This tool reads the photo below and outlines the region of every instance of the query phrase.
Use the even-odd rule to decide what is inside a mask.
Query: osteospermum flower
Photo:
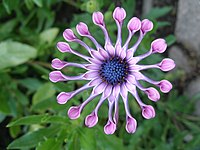
[[[152,54],[158,53],[162,53],[167,49],[167,45],[164,39],[157,39],[152,42],[150,50],[144,54],[137,56],[133,55],[147,32],[151,31],[153,27],[153,23],[147,19],[140,21],[136,16],[129,20],[127,27],[129,32],[128,39],[122,45],[121,32],[122,25],[126,15],[124,8],[116,7],[113,13],[113,17],[118,28],[117,39],[114,46],[108,34],[104,20],[104,15],[100,12],[94,12],[92,18],[94,24],[100,27],[104,34],[105,40],[105,45],[101,46],[91,34],[86,24],[81,22],[75,27],[79,35],[89,38],[94,44],[96,48],[90,47],[76,36],[71,29],[66,29],[63,34],[64,39],[69,42],[75,42],[81,45],[89,52],[90,56],[84,55],[74,50],[65,42],[57,42],[57,48],[63,53],[71,53],[84,59],[89,63],[78,64],[80,63],[67,62],[60,60],[57,58],[52,61],[52,67],[59,70],[65,67],[72,66],[86,69],[86,73],[76,76],[67,76],[58,71],[52,71],[49,75],[50,80],[53,82],[76,80],[88,80],[88,83],[76,90],[71,92],[61,92],[57,97],[57,102],[60,104],[64,104],[73,97],[79,93],[90,88],[93,88],[90,96],[81,104],[77,106],[72,106],[68,111],[69,118],[73,119],[77,119],[84,108],[89,102],[99,95],[101,95],[100,99],[94,110],[85,118],[85,126],[92,127],[96,125],[98,121],[98,111],[100,107],[105,100],[108,100],[109,107],[108,114],[108,120],[104,128],[104,132],[107,134],[112,134],[115,132],[118,121],[118,101],[120,96],[123,100],[126,113],[126,129],[128,133],[134,133],[138,124],[130,112],[128,102],[128,92],[131,93],[141,108],[142,116],[147,119],[155,118],[155,111],[153,107],[143,103],[138,94],[137,89],[141,90],[147,95],[149,99],[155,102],[160,99],[160,94],[154,87],[143,87],[138,80],[143,80],[159,87],[161,92],[166,93],[172,89],[172,85],[168,80],[155,81],[147,77],[140,72],[144,70],[152,68],[157,68],[163,71],[169,71],[175,67],[174,61],[168,58],[163,59],[160,63],[148,65],[139,65],[138,62]],[[133,46],[129,45],[131,38],[136,32],[140,32],[139,38]]]

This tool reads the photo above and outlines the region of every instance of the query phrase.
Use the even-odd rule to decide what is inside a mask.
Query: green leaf
[[[98,1],[94,0],[87,0],[89,1],[84,1],[86,2],[82,4],[80,8],[82,9],[80,10],[88,11],[86,12],[92,13],[92,12],[100,10],[100,5]]]
[[[19,126],[12,126],[14,127],[10,127],[9,130],[10,134],[12,138],[16,138],[19,134],[21,131]]]
[[[169,35],[165,38],[168,46],[169,46],[175,43],[176,41],[176,37],[175,36],[171,34],[172,35]]]
[[[20,42],[9,41],[5,41],[0,43],[0,50],[1,48],[0,55],[1,56],[0,63],[0,69],[3,69],[8,67],[12,67],[23,63],[27,61],[32,58],[35,58],[37,52],[35,48],[26,44],[18,43]]]
[[[56,90],[55,92],[54,85],[51,83],[45,83],[47,84],[43,84],[37,91],[33,96],[33,103],[34,105],[37,104],[37,103],[47,99],[51,97],[55,94]]]
[[[48,138],[53,137],[59,132],[60,128],[57,126],[50,126],[52,127],[48,127],[46,128],[40,129],[36,131],[28,133],[15,140],[11,143],[9,144],[7,148],[10,149],[25,149],[32,148],[38,145],[38,143],[43,141]]]
[[[34,91],[38,89],[42,84],[38,79],[34,78],[27,78],[17,81],[20,82],[18,83],[30,90]]]
[[[48,75],[50,71],[44,67],[38,64],[33,62],[34,63],[29,64],[37,71],[34,71],[42,75]],[[48,79],[48,78],[47,77],[47,79]]]
[[[1,90],[3,91],[0,91],[0,103],[1,101],[0,108],[0,113],[4,114],[8,114],[6,115],[11,114],[11,109],[9,105],[9,99],[8,101],[9,97],[8,94],[5,94],[5,90]]]
[[[79,139],[79,135],[77,131],[76,133],[77,129],[77,127],[75,130],[68,135],[68,139],[66,147],[67,150],[80,150],[81,148]]]
[[[17,19],[13,19],[11,20],[10,20],[6,22],[0,26],[0,33],[3,34],[7,35],[13,31],[16,26],[18,22]]]
[[[123,0],[122,5],[122,7],[126,10],[127,18],[125,21],[125,23],[128,23],[129,20],[135,12],[136,8],[136,0]]]
[[[157,24],[157,28],[168,26],[172,25],[171,24],[170,22],[166,21],[158,21]]]
[[[37,146],[36,150],[60,150],[61,148],[62,141],[59,141],[55,139],[47,139],[47,140],[39,144],[39,146]]]
[[[8,14],[11,14],[11,11],[17,7],[18,7],[19,3],[19,0],[3,0],[3,4]]]
[[[52,43],[58,34],[59,30],[58,28],[52,28],[48,29],[44,31],[40,34],[40,39],[42,43],[48,43],[48,44]]]
[[[97,149],[95,134],[94,129],[87,129],[79,128],[78,133],[79,133],[79,137],[81,146],[81,149],[86,150],[91,150],[89,149],[93,150]]]
[[[18,90],[15,91],[16,97],[16,99],[24,106],[28,105],[29,104],[29,100],[27,96],[20,91]]]
[[[40,102],[36,104],[31,106],[31,111],[37,112],[39,113],[43,113],[48,110],[53,111],[67,110],[66,109],[66,105],[61,105],[56,102],[56,98],[54,97],[50,98],[52,99],[47,99]]]
[[[21,118],[8,124],[7,127],[17,126],[22,125],[30,125],[34,124],[49,123],[60,123],[65,124],[69,122],[68,118],[59,116],[51,116],[47,114],[43,115],[32,115],[24,117]]]
[[[190,129],[195,133],[200,133],[200,129],[198,125],[195,123],[191,122],[187,120],[183,120],[183,123]]]
[[[33,0],[25,0],[25,2],[26,6],[29,10],[33,8],[34,4],[33,5]]]
[[[98,140],[97,145],[99,148],[100,146],[102,150],[106,149],[113,150],[122,150],[126,148],[123,145],[122,139],[119,138],[114,135],[107,135],[102,131],[102,127],[98,126],[98,132],[97,130],[98,135],[97,133],[96,138],[97,142]]]
[[[42,0],[33,0],[33,1],[37,6],[42,7],[43,5]]]
[[[200,146],[200,134],[198,133],[197,132],[196,137],[195,135],[191,141],[186,144],[188,145],[184,147],[184,149],[189,150],[198,150]]]
[[[161,8],[158,7],[152,8],[149,13],[145,16],[145,18],[154,19],[156,19],[166,15],[167,14],[172,10],[172,7],[170,6],[166,6]]]
[[[4,114],[0,113],[0,123],[4,120],[6,116]]]

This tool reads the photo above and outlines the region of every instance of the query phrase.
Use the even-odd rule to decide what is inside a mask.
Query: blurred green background
[[[132,134],[128,134],[125,130],[125,114],[122,101],[120,100],[120,115],[118,127],[114,135],[105,135],[102,127],[106,124],[108,107],[105,103],[101,108],[99,114],[99,123],[91,129],[85,128],[84,121],[85,116],[89,114],[98,100],[88,105],[79,119],[71,121],[68,117],[66,112],[71,105],[77,105],[83,101],[88,97],[91,91],[87,91],[80,94],[64,105],[60,105],[56,103],[56,95],[62,91],[72,91],[86,83],[82,81],[72,81],[65,83],[59,83],[53,84],[48,79],[49,72],[53,70],[50,65],[52,58],[58,58],[73,62],[81,62],[82,60],[75,56],[70,54],[61,54],[56,48],[57,41],[63,41],[62,32],[67,28],[72,28],[75,32],[75,25],[81,21],[84,22],[89,26],[89,30],[98,41],[103,45],[104,39],[101,30],[92,23],[91,14],[95,11],[102,11],[105,15],[105,21],[113,42],[116,38],[116,26],[112,16],[112,12],[116,6],[122,6],[127,12],[122,34],[124,41],[127,36],[126,24],[132,16],[136,16],[142,19],[147,18],[154,22],[154,29],[146,35],[137,52],[137,55],[143,53],[149,49],[152,41],[156,38],[165,38],[169,47],[175,43],[177,38],[173,35],[174,27],[174,22],[176,18],[174,13],[176,2],[171,0],[171,4],[163,1],[162,6],[152,7],[150,11],[146,14],[142,14],[142,6],[145,1],[127,0],[116,1],[106,0],[1,0],[0,3],[0,113],[0,149],[15,149],[60,150],[64,149],[75,150],[138,150],[148,150],[152,149],[159,150],[200,150],[200,117],[193,115],[195,102],[198,97],[188,98],[183,95],[179,79],[185,75],[181,70],[177,70],[167,73],[152,69],[143,73],[157,81],[164,78],[170,80],[174,86],[173,90],[168,94],[161,94],[161,100],[155,104],[149,101],[144,93],[139,93],[144,102],[153,105],[156,110],[156,117],[150,120],[146,120],[141,116],[141,112],[133,97],[129,96],[131,112],[138,122],[138,127],[136,133]],[[167,52],[162,55],[154,55],[143,61],[144,64],[152,64],[161,61],[163,58],[169,56]],[[84,70],[73,68],[67,68],[62,71],[71,75],[76,75]],[[72,48],[87,54],[83,47],[75,43],[70,43]],[[88,39],[79,37],[88,44],[92,46],[92,44]],[[132,39],[132,45],[137,38],[137,35]],[[143,86],[149,86],[146,82]]]

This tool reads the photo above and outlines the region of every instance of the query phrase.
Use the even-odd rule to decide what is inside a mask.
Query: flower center
[[[119,57],[116,57],[106,60],[101,64],[100,75],[102,78],[104,80],[110,84],[115,85],[115,84],[123,82],[126,77],[128,73],[128,65],[126,61],[119,58]]]

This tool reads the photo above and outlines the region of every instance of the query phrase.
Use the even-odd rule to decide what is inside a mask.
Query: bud
[[[80,115],[81,110],[79,109],[82,107],[78,106],[74,106],[70,107],[70,109],[68,111],[68,115],[70,119],[77,119]]]
[[[99,25],[103,25],[104,23],[104,17],[102,13],[100,12],[94,12],[92,17],[94,24]]]
[[[172,89],[172,85],[169,81],[165,80],[161,80],[158,85],[159,85],[160,89],[163,93],[167,93]]]
[[[137,127],[137,123],[135,119],[131,117],[128,116],[127,118],[126,125],[126,131],[129,133],[134,133],[135,132]]]
[[[153,101],[158,101],[160,98],[160,94],[159,93],[155,88],[151,87],[149,88],[144,92],[147,94],[149,99]]]
[[[55,69],[61,69],[65,67],[67,63],[67,62],[59,60],[61,59],[56,58],[52,60],[51,66]]]
[[[76,37],[71,29],[66,29],[63,33],[63,38],[64,36],[65,40],[69,41],[69,42],[74,40],[75,38],[76,40]]]
[[[86,117],[85,121],[85,125],[90,128],[96,125],[98,121],[98,117],[96,113],[94,112],[91,113],[91,114]]]
[[[166,50],[167,46],[166,41],[163,39],[158,39],[154,40],[151,44],[152,53],[153,52],[162,53]]]
[[[124,9],[119,7],[116,7],[113,13],[113,18],[120,23],[123,22],[124,18],[125,20],[126,14],[126,13]]]
[[[143,21],[142,19],[141,28],[141,29],[144,34],[152,30],[153,28],[153,24],[150,20],[146,19],[144,19]]]
[[[149,105],[145,105],[147,106],[143,106],[142,109],[142,116],[147,119],[150,119],[155,117],[155,111],[153,107]]]
[[[141,26],[141,22],[137,17],[133,17],[128,23],[127,27],[129,31],[130,30],[131,32],[135,32],[139,30],[140,30]]]
[[[168,71],[172,70],[175,66],[175,64],[173,60],[168,58],[164,58],[166,59],[163,59],[161,63],[160,62],[159,66],[162,71]]]
[[[71,93],[61,92],[57,97],[57,102],[60,104],[64,104],[71,98],[72,94]]]
[[[104,127],[104,132],[107,134],[113,134],[115,132],[116,128],[116,124],[113,122],[109,120],[105,126]]]
[[[66,80],[63,74],[59,71],[52,71],[51,73],[50,71],[49,77],[50,81],[55,83],[61,81],[65,81]]]
[[[78,33],[82,36],[89,35],[90,35],[90,33],[86,24],[82,22],[78,23],[80,24],[77,24],[76,28]]]
[[[57,48],[58,48],[60,52],[64,53],[65,52],[71,52],[71,49],[68,43],[62,42],[58,42],[57,44]]]

